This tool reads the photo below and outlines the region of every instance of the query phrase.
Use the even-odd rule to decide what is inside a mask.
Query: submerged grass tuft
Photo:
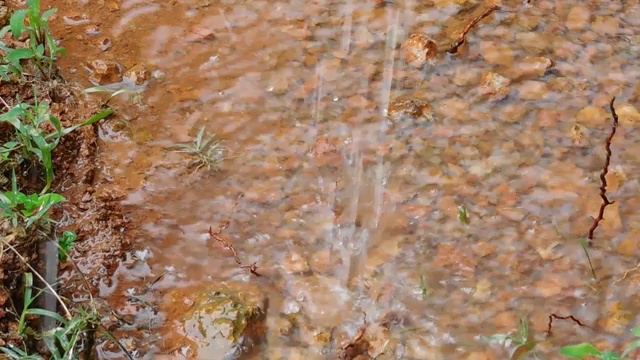
[[[196,166],[195,172],[196,171],[204,167],[208,172],[209,170],[218,171],[222,162],[224,161],[227,150],[223,145],[221,141],[214,140],[216,134],[213,134],[205,139],[204,140],[205,127],[202,127],[193,143],[194,144],[179,144],[174,146],[177,152],[187,153],[195,158],[190,162],[189,166]]]

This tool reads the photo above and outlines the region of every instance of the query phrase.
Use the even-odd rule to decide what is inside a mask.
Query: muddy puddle
[[[636,1],[502,1],[499,9],[478,23],[455,54],[445,52],[467,23],[491,5],[472,1],[199,1],[69,1],[55,5],[61,9],[52,29],[70,53],[60,64],[68,76],[92,87],[92,82],[132,91],[113,99],[119,115],[100,128],[103,177],[139,229],[136,248],[113,274],[105,275],[100,294],[131,325],[113,327],[141,357],[161,359],[198,356],[202,359],[222,359],[222,350],[246,359],[386,358],[391,359],[505,359],[513,349],[483,339],[517,329],[520,317],[528,317],[539,357],[558,358],[559,347],[587,340],[608,348],[620,348],[639,321],[636,295],[640,272],[631,271],[638,259],[640,142],[635,134],[640,126],[640,4]],[[600,205],[598,177],[605,158],[604,143],[613,122],[607,105],[614,95],[621,124],[613,141],[607,193],[615,203],[608,207],[589,254],[597,275],[595,281],[579,239],[586,236]],[[224,142],[226,158],[217,172],[187,166],[192,158],[172,150],[173,144],[193,142],[202,127]],[[238,329],[251,329],[249,342],[225,343],[216,327],[206,336],[204,314],[221,303],[234,309],[235,318],[226,323],[232,338]],[[425,59],[415,58],[409,35],[421,32],[436,41]],[[558,320],[548,338],[546,334],[550,314],[575,316],[588,327]],[[101,358],[123,358],[113,346],[100,347]],[[201,322],[185,326],[183,317],[197,308]],[[256,265],[258,276],[237,264]]]

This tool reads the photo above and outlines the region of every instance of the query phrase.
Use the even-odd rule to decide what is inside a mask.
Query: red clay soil
[[[119,206],[118,197],[109,192],[101,191],[101,185],[108,181],[100,175],[102,167],[99,158],[97,128],[99,123],[92,126],[81,128],[63,137],[53,154],[55,178],[51,191],[61,194],[68,200],[63,205],[53,210],[50,216],[60,224],[26,232],[13,230],[8,221],[0,224],[0,233],[36,270],[45,268],[38,253],[39,243],[55,236],[60,236],[65,229],[75,231],[78,236],[75,247],[70,254],[70,261],[61,265],[58,274],[60,278],[59,293],[66,299],[88,298],[88,289],[94,296],[102,278],[108,278],[107,274],[112,274],[129,246],[130,226]],[[99,111],[99,105],[89,99],[77,85],[57,80],[48,82],[28,81],[0,84],[0,96],[10,106],[14,106],[19,98],[22,102],[34,103],[34,84],[38,89],[38,101],[49,103],[52,115],[58,117],[64,126],[70,126],[84,121]],[[29,269],[16,254],[5,246],[0,251],[0,339],[0,344],[19,341],[9,334],[15,328],[22,305],[23,274]],[[39,192],[44,184],[42,170],[31,168],[19,168],[17,174],[19,189],[26,194]],[[0,191],[8,191],[11,186],[11,164],[0,164]],[[5,143],[14,131],[8,124],[0,124],[0,142]],[[6,112],[6,106],[2,105],[1,113]],[[76,270],[81,269],[82,277]],[[92,288],[86,289],[87,282]]]

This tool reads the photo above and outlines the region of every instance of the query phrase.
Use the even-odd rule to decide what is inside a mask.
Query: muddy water
[[[639,100],[640,5],[636,2],[504,1],[502,9],[480,23],[457,55],[439,53],[434,63],[417,69],[407,62],[402,45],[413,31],[422,31],[436,38],[455,38],[468,19],[459,19],[473,2],[434,1],[430,2],[398,1],[378,7],[375,1],[147,1],[65,2],[53,27],[70,53],[62,62],[71,77],[88,83],[84,64],[95,59],[115,60],[126,69],[144,63],[154,74],[137,97],[116,99],[120,117],[101,128],[106,178],[142,229],[137,251],[101,290],[118,310],[133,312],[127,292],[166,274],[153,285],[154,294],[189,285],[201,286],[232,280],[255,283],[269,299],[267,341],[254,358],[333,358],[336,348],[316,335],[332,329],[337,344],[357,335],[364,312],[370,322],[392,316],[396,323],[372,353],[386,351],[389,358],[434,359],[448,358],[503,359],[509,350],[482,342],[481,337],[515,330],[520,316],[528,316],[535,338],[544,340],[549,314],[574,315],[591,327],[556,322],[553,335],[536,348],[553,359],[559,346],[587,340],[611,347],[621,347],[631,327],[639,325],[635,292],[640,276],[632,271],[621,281],[626,270],[635,267],[640,250],[635,237],[640,229],[638,178],[640,142],[634,134],[640,125]],[[600,204],[598,176],[611,123],[607,105],[615,94],[621,125],[614,141],[608,193],[616,203],[608,208],[590,253],[598,278],[594,280],[578,239],[585,236]],[[216,174],[187,168],[188,158],[169,149],[172,144],[193,140],[202,126],[225,141],[230,156]],[[386,120],[388,103],[401,96],[428,103],[433,118]],[[162,313],[142,313],[152,329],[132,347],[163,353],[162,339],[173,322]],[[231,252],[206,234],[229,220],[222,234],[245,264],[257,263],[260,278],[238,267]],[[283,324],[294,313],[299,330],[287,333]],[[460,207],[467,208],[469,224],[459,221]]]

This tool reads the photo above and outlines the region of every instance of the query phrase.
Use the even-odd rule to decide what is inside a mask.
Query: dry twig
[[[256,263],[250,264],[251,265],[246,265],[240,260],[236,250],[234,246],[230,244],[219,235],[229,224],[228,220],[215,231],[210,227],[209,232],[210,237],[221,243],[225,249],[229,249],[232,253],[235,261],[242,269],[249,269],[250,273],[256,276],[262,276],[257,271],[258,268]]]
[[[625,271],[623,276],[619,279],[614,282],[614,284],[617,284],[625,280],[630,273],[635,271],[640,270],[640,263],[633,268],[632,268]]]
[[[588,233],[587,240],[588,245],[591,247],[593,244],[594,233],[600,223],[604,218],[605,208],[615,202],[609,200],[606,194],[606,189],[607,185],[606,176],[608,172],[612,154],[611,148],[611,144],[619,123],[617,114],[614,107],[615,97],[613,97],[610,102],[610,109],[613,119],[613,123],[610,134],[606,140],[605,146],[606,154],[605,162],[600,175],[601,184],[600,188],[600,196],[602,200],[598,215],[593,221]]]
[[[496,5],[493,5],[480,15],[472,20],[469,24],[467,24],[460,34],[458,38],[447,51],[448,53],[455,54],[460,46],[464,44],[467,33],[476,25],[485,18],[495,11],[500,9],[500,6]]]
[[[550,314],[549,317],[548,327],[546,332],[547,338],[551,336],[552,334],[552,327],[553,319],[564,320],[571,320],[577,324],[582,327],[588,327],[588,326],[579,321],[579,320],[572,315],[566,316],[559,316],[555,314]]]

